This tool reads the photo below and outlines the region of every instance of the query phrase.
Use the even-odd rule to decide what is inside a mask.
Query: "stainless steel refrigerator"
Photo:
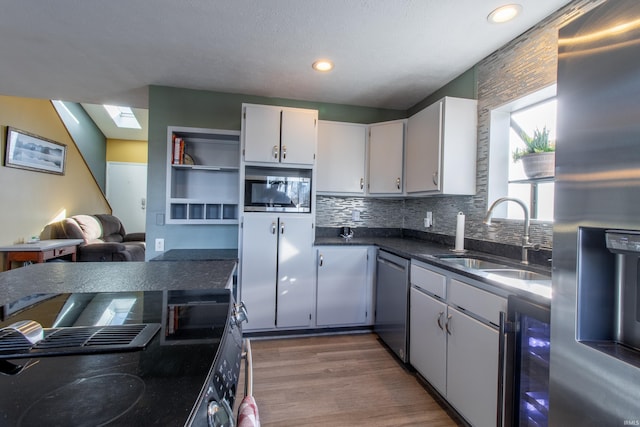
[[[640,425],[640,299],[638,265],[640,258],[640,0],[610,0],[564,26],[559,33],[558,92],[558,119],[556,161],[554,243],[553,252],[553,294],[551,308],[550,390],[549,417],[551,426],[611,426]]]

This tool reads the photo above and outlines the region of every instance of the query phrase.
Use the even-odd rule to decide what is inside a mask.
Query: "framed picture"
[[[7,131],[5,161],[5,166],[62,175],[64,174],[66,159],[66,145],[35,135],[8,126]]]

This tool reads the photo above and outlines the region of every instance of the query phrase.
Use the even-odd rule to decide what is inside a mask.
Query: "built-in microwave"
[[[266,168],[259,167],[247,167],[245,172],[244,191],[244,212],[288,212],[311,213],[311,195],[312,171],[307,169]]]

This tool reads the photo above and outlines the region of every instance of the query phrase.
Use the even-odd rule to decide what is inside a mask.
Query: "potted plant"
[[[549,140],[549,135],[550,131],[545,127],[541,130],[536,127],[532,137],[520,129],[519,135],[525,144],[525,149],[518,148],[513,152],[512,157],[514,162],[521,160],[523,164],[524,171],[528,178],[532,179],[536,178],[553,177],[555,173],[555,143]]]

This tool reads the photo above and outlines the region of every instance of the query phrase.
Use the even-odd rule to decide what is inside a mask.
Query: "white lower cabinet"
[[[506,299],[458,280],[453,273],[437,272],[422,263],[413,261],[411,275],[412,287],[410,293],[410,363],[472,426],[495,426],[497,422],[499,359],[499,336],[498,325],[501,311],[506,311]]]
[[[274,215],[267,213],[245,214],[242,224],[241,297],[249,311],[249,319],[244,329],[248,331],[281,328],[298,328],[309,327],[312,322],[315,282],[315,272],[313,242],[314,238],[313,219],[308,215],[302,214]]]
[[[369,272],[369,249],[365,246],[344,247],[318,246],[317,251],[317,279],[316,324],[321,327],[333,326],[361,325],[370,323],[372,294],[372,281]]]
[[[447,355],[447,336],[443,325],[446,320],[447,310],[446,304],[412,286],[410,293],[410,363],[441,394],[446,395]]]
[[[495,426],[497,421],[497,407],[498,403],[497,392],[499,365],[498,353],[499,349],[499,331],[466,315],[454,308],[448,306],[448,328],[450,332],[447,345],[447,391],[446,398],[461,414],[475,426]]]

